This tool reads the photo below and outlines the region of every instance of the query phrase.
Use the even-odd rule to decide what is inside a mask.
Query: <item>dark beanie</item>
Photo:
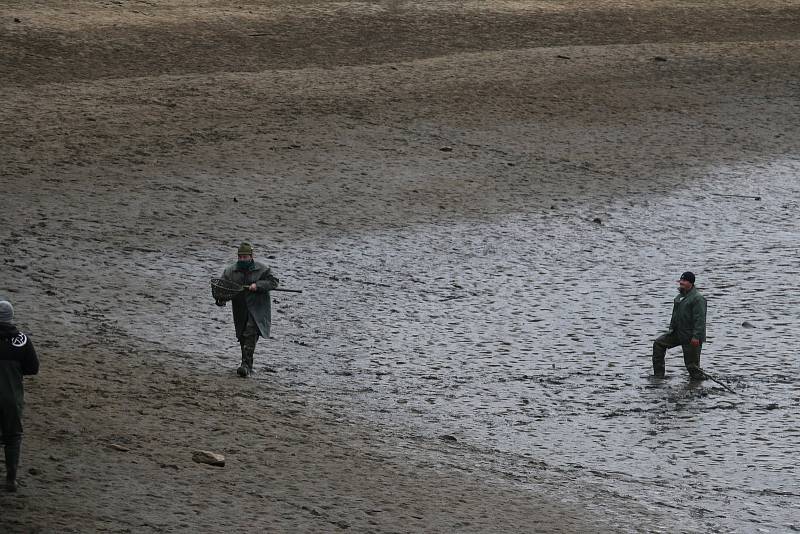
[[[13,316],[14,312],[13,307],[9,301],[5,300],[0,300],[0,322],[5,323],[11,323],[13,320]]]
[[[695,283],[695,276],[692,272],[686,271],[688,272],[685,272],[681,275],[680,280],[685,280],[689,282],[694,285]]]

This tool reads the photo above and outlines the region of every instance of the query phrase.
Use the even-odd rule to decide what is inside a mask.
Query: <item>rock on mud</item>
[[[221,454],[215,453],[210,451],[198,450],[193,452],[192,458],[194,462],[206,464],[219,467],[225,467],[225,457]]]

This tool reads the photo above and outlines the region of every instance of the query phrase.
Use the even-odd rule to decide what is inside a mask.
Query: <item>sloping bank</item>
[[[104,347],[101,342],[62,338],[57,343],[39,340],[43,362],[41,375],[28,382],[21,492],[1,495],[3,532],[154,531],[232,532],[248,530],[298,532],[347,530],[370,532],[446,531],[455,532],[594,532],[616,529],[606,520],[585,512],[580,503],[552,498],[507,476],[476,467],[480,453],[463,444],[410,436],[311,412],[304,400],[268,380],[240,380],[231,373],[196,372],[189,361],[178,365],[175,356]],[[201,448],[226,455],[224,468],[194,463],[192,453]],[[635,503],[627,503],[627,516],[633,518],[647,513]]]

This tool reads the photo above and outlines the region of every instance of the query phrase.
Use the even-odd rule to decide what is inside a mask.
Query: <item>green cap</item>
[[[239,255],[253,255],[253,249],[252,245],[246,242],[243,242],[239,245],[237,253]]]

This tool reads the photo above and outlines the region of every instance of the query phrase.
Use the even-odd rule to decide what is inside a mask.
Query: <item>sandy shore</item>
[[[23,487],[18,495],[3,495],[3,523],[5,532],[166,531],[223,532],[255,529],[270,531],[527,531],[570,532],[595,530],[593,523],[581,513],[580,503],[553,502],[545,495],[516,489],[508,481],[493,479],[464,464],[464,451],[456,444],[382,432],[348,420],[322,416],[307,409],[305,400],[278,386],[236,379],[232,374],[204,373],[163,362],[173,354],[110,352],[89,341],[80,350],[53,343],[40,344],[48,368],[29,384]],[[192,462],[192,452],[201,448],[226,455],[226,467],[213,467]]]
[[[593,488],[591,483],[549,471],[533,455],[504,459],[501,470],[483,448],[380,423],[340,408],[347,400],[322,391],[312,400],[286,387],[279,372],[248,382],[234,378],[235,350],[199,361],[175,339],[196,347],[209,328],[230,329],[224,314],[207,321],[205,278],[229,259],[229,248],[245,235],[278,252],[282,243],[314,243],[281,274],[317,287],[341,271],[303,273],[303,263],[328,253],[333,263],[348,258],[324,247],[342,234],[548,209],[563,199],[580,199],[581,208],[635,184],[660,189],[681,187],[706,165],[796,152],[794,114],[800,58],[797,3],[735,1],[674,7],[671,2],[600,2],[590,10],[582,2],[404,3],[50,2],[6,2],[0,12],[0,176],[4,224],[0,230],[0,293],[14,301],[21,327],[30,331],[42,355],[42,375],[29,380],[20,494],[0,496],[4,532],[162,531],[389,532],[507,532],[700,531],[700,527],[675,522],[669,511]],[[191,453],[198,449],[220,452],[229,459],[223,468],[195,464]],[[284,340],[258,348],[262,363],[276,345],[283,363],[303,347]],[[286,304],[284,321],[299,327],[308,318]],[[317,310],[310,328],[324,329],[325,312]],[[597,175],[589,184],[573,182],[576,173]]]

